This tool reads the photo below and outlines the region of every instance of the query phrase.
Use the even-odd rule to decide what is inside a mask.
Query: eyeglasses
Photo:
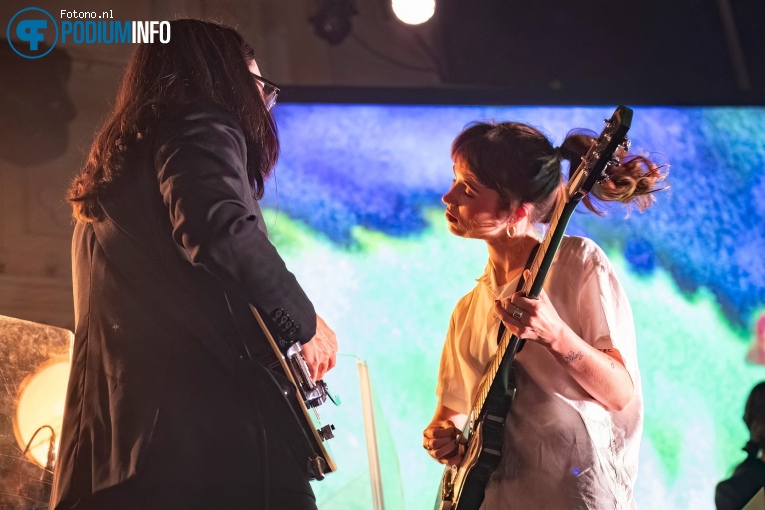
[[[280,90],[278,86],[272,82],[254,73],[251,73],[260,87],[265,104],[268,111],[272,109],[276,102]]]

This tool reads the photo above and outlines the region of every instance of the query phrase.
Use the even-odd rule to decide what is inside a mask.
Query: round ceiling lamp
[[[422,24],[429,20],[435,13],[435,0],[392,0],[392,8],[394,13],[402,22],[413,25]]]
[[[63,419],[66,392],[70,370],[70,361],[50,361],[45,363],[33,373],[27,376],[21,384],[16,412],[13,418],[13,427],[17,442],[30,460],[47,469],[52,469]]]

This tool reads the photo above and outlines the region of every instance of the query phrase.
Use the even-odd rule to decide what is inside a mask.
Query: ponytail
[[[668,172],[668,165],[659,166],[647,157],[640,155],[630,155],[620,147],[614,155],[621,161],[616,165],[610,165],[606,171],[607,179],[594,185],[591,194],[584,197],[583,202],[588,209],[599,215],[603,215],[603,210],[598,208],[593,201],[591,195],[603,202],[619,202],[629,206],[634,205],[642,212],[655,203],[653,193],[670,188],[669,183],[664,182]],[[570,164],[570,173],[576,169],[585,155],[596,139],[590,131],[577,130],[569,133],[562,145],[558,150],[562,159],[568,160]]]

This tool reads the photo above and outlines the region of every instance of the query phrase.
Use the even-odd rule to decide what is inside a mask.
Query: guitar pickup
[[[316,385],[312,379],[306,362],[302,355],[299,351],[291,353],[292,349],[288,353],[288,361],[292,366],[294,374],[298,376],[301,387],[307,393],[314,389]]]
[[[287,360],[307,408],[314,408],[323,404],[329,396],[328,386],[322,381],[313,382],[307,364],[300,351],[298,343],[295,346],[291,347],[287,353]],[[334,398],[330,398],[334,403]]]

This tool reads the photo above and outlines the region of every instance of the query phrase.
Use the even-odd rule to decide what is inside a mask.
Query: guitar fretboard
[[[556,202],[549,228],[531,264],[529,278],[525,279],[522,290],[526,296],[537,298],[532,293],[532,289],[545,260],[552,242],[559,227],[564,229],[573,210],[569,210],[565,222],[560,226],[561,218],[568,204],[574,200],[578,201],[589,192],[594,184],[594,179],[599,177],[608,164],[618,145],[624,143],[631,118],[631,110],[620,106],[611,118],[606,121],[606,128],[583,156],[575,171],[570,173],[570,177],[566,187],[566,191]],[[471,410],[471,414],[476,420],[480,415],[499,369],[511,344],[513,336],[509,331],[505,330],[498,344],[497,350],[485,369],[478,388]],[[549,270],[551,263],[548,259],[545,271]],[[562,236],[561,231],[557,237],[559,243]],[[538,293],[541,285],[535,289]]]
[[[473,417],[478,417],[485,403],[491,387],[504,357],[510,344],[512,335],[509,331],[505,330],[496,352],[488,364],[480,381],[478,390],[471,409]],[[522,289],[524,294],[528,295],[550,245],[552,238],[568,200],[569,192],[565,196],[558,200],[555,207],[549,229],[538,250],[530,267],[531,274],[525,281]]]

